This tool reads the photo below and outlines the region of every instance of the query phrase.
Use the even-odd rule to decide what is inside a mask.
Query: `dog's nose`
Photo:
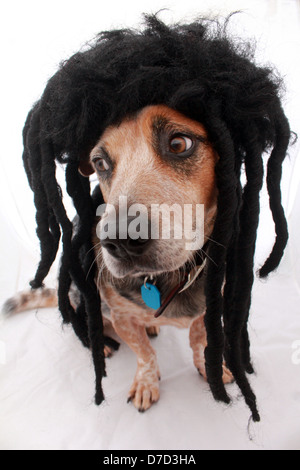
[[[124,231],[124,222],[120,224],[118,220],[116,223],[116,228],[115,233],[116,237],[111,237],[101,238],[101,245],[113,256],[117,258],[122,258],[135,257],[140,256],[146,253],[149,248],[151,243],[150,231],[150,221],[148,222],[146,234],[144,230],[143,236],[136,237],[136,233],[134,235],[130,229],[130,223],[136,218],[134,217],[128,216],[125,224],[125,234]]]

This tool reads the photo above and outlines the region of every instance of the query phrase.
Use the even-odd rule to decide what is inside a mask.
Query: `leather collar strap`
[[[164,311],[170,303],[177,295],[178,293],[182,292],[188,288],[199,276],[203,274],[204,268],[206,264],[206,258],[205,258],[201,265],[194,268],[190,271],[190,273],[186,273],[183,280],[175,286],[172,290],[167,296],[163,303],[162,304],[157,310],[154,315],[155,318],[159,317]],[[191,272],[196,269],[196,272],[193,277],[191,276]]]

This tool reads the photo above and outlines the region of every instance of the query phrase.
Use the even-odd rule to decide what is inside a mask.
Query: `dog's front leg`
[[[140,411],[146,411],[155,402],[159,400],[159,381],[160,375],[155,352],[150,343],[149,337],[146,330],[146,324],[147,324],[145,312],[142,308],[136,305],[122,296],[111,286],[107,285],[103,285],[101,291],[101,295],[110,309],[112,325],[119,336],[134,352],[137,356],[137,371],[128,395],[128,401],[132,401],[136,408]]]
[[[145,411],[155,402],[159,400],[159,371],[155,352],[151,345],[144,325],[140,324],[126,312],[120,313],[114,309],[111,312],[112,318],[112,322],[116,332],[129,346],[133,350],[137,356],[137,371],[128,395],[128,401],[132,401],[136,408],[140,411]]]
[[[204,320],[205,313],[194,319],[190,327],[190,335],[189,333],[190,341],[190,345],[193,351],[193,357],[194,363],[200,374],[206,379],[207,379],[206,373],[204,352],[207,344],[206,330]],[[234,381],[231,372],[227,368],[224,362],[223,367],[223,381],[225,384]]]

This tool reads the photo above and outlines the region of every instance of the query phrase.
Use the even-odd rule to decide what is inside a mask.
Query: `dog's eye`
[[[95,169],[99,172],[104,172],[109,170],[110,169],[109,165],[106,161],[105,159],[98,157],[93,160],[94,166],[95,164]]]
[[[176,155],[183,155],[183,157],[186,152],[188,152],[192,149],[194,144],[193,140],[189,137],[182,135],[179,135],[172,137],[169,142],[169,152],[170,152]]]

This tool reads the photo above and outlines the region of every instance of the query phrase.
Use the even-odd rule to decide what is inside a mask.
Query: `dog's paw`
[[[207,380],[207,376],[206,371],[204,353],[204,347],[199,347],[196,352],[194,349],[194,363],[200,375],[206,380]],[[222,378],[224,384],[233,383],[234,379],[231,373],[224,363],[223,362],[222,368],[223,366],[223,374]]]
[[[109,358],[113,355],[114,351],[114,349],[106,345],[104,347],[104,354],[105,358]]]
[[[234,380],[233,376],[229,370],[223,362],[222,368],[223,366],[223,372],[222,379],[224,384],[228,384],[233,382]],[[196,366],[200,375],[206,380],[207,380],[206,370],[205,368],[205,364],[204,362],[200,364],[199,363],[198,366]]]
[[[223,383],[226,384],[234,382],[234,378],[232,374],[228,368],[223,363],[223,373],[222,380],[223,378]]]
[[[110,337],[105,335],[104,338],[104,354],[105,358],[109,358],[113,355],[114,351],[116,351],[118,350],[120,345],[117,341]]]
[[[147,371],[145,366],[139,366],[133,383],[130,389],[128,396],[127,402],[132,402],[137,409],[141,412],[145,411],[150,408],[152,404],[158,401],[159,397],[159,384],[160,376],[157,367],[153,367],[152,371],[148,364]]]
[[[160,331],[160,327],[155,325],[147,327],[146,326],[146,331],[148,336],[150,337],[154,337],[158,336],[158,335]]]
[[[134,382],[129,392],[128,398],[127,402],[132,402],[139,412],[143,412],[150,408],[152,404],[158,401],[159,397],[159,385],[158,379],[154,382],[149,382],[145,380],[135,381]]]

